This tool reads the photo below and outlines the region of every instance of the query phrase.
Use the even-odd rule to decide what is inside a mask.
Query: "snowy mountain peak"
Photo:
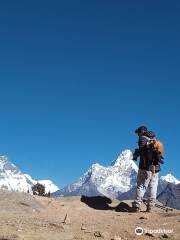
[[[163,176],[162,175],[160,179],[170,183],[179,184],[180,182],[177,178],[176,178],[170,173],[166,174],[168,175]]]
[[[128,191],[135,185],[138,168],[137,166],[131,159],[132,154],[130,150],[125,150],[120,155],[117,160],[113,161],[112,165],[107,167],[101,165],[97,163],[92,165],[88,171],[74,183],[55,193],[55,196],[80,195],[82,194],[90,196],[101,195],[112,196],[113,198],[117,198],[119,194]]]
[[[126,171],[127,169],[131,169],[136,171],[137,173],[138,169],[138,168],[134,161],[130,160],[132,159],[132,152],[130,150],[126,150],[122,152],[116,160],[111,163],[112,168],[113,167],[117,167],[122,171]]]
[[[118,157],[118,158],[111,163],[111,166],[115,166],[120,165],[123,163],[128,162],[131,158],[132,154],[130,150],[126,150],[122,152]]]
[[[14,164],[9,161],[7,156],[0,156],[0,173],[2,173],[7,174],[11,172],[16,173],[20,173],[20,171]]]
[[[92,165],[90,169],[91,172],[96,171],[97,171],[102,168],[104,167],[100,165],[101,164],[96,163]]]
[[[12,162],[9,161],[7,156],[0,156],[0,189],[8,190],[12,191],[27,192],[27,191],[31,192],[32,190],[31,191],[32,186],[38,182],[38,181],[32,179],[32,177],[27,174],[22,173],[19,169],[19,168],[15,166]],[[46,192],[53,192],[58,190],[59,188],[55,185],[49,180],[42,180],[41,183],[45,185],[45,188]]]
[[[111,198],[115,198],[120,200],[129,199],[134,199],[136,194],[136,188],[138,168],[137,164],[132,160],[132,154],[130,150],[124,150],[119,156],[110,166],[106,167],[101,165],[97,163],[92,165],[86,173],[81,176],[78,180],[64,188],[52,194],[52,196],[80,196],[78,195],[95,196],[104,195]],[[162,176],[159,180],[157,197],[162,203],[166,204],[171,207],[176,207],[174,208],[180,209],[179,199],[179,195],[180,181],[176,179],[173,175],[167,174],[166,176]]]
[[[3,155],[1,155],[0,158],[0,162],[3,163],[7,161],[8,161],[8,157]]]

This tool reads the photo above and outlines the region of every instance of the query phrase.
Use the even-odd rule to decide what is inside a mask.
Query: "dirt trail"
[[[166,212],[160,209],[156,209],[154,213],[148,213],[144,212],[136,213],[124,212],[127,206],[131,207],[131,201],[124,201],[121,204],[119,201],[115,200],[111,203],[110,199],[96,198],[88,198],[82,201],[81,197],[65,197],[56,199],[31,196],[30,194],[19,193],[4,191],[0,191],[0,240],[70,240],[74,239],[79,240],[91,240],[95,239],[116,240],[153,239],[169,239],[180,240],[180,211]],[[173,230],[173,233],[145,233],[140,236],[135,235],[135,227],[142,227],[143,229],[156,230]]]

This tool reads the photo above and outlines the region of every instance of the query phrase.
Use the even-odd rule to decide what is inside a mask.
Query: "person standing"
[[[135,131],[139,138],[138,143],[138,148],[134,151],[132,159],[136,161],[138,157],[140,157],[138,174],[137,177],[137,181],[136,198],[134,202],[132,203],[132,207],[134,212],[139,212],[143,199],[145,193],[148,187],[149,187],[149,195],[147,203],[147,212],[151,212],[155,204],[158,184],[158,174],[160,170],[160,163],[164,163],[163,160],[162,153],[163,155],[163,146],[160,141],[157,140],[155,135],[152,131],[148,131],[147,127],[146,126],[142,126],[138,128]]]

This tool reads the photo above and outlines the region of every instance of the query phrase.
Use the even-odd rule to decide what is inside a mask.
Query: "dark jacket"
[[[148,131],[143,134],[143,135],[139,137],[138,144],[139,148],[135,150],[134,154],[133,155],[133,159],[136,160],[140,155],[139,168],[140,169],[149,171],[151,165],[155,165],[156,172],[159,172],[160,170],[160,166],[158,161],[156,161],[155,153],[147,146],[147,142],[148,143],[150,139],[155,139],[155,135],[153,132],[149,131]]]

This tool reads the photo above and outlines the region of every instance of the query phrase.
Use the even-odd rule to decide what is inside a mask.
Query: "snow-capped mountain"
[[[97,163],[92,165],[90,169],[81,177],[77,181],[70,185],[52,194],[52,196],[58,197],[59,196],[73,196],[82,195],[91,196],[104,195],[108,197],[115,198],[120,200],[129,199],[134,199],[136,192],[136,184],[138,168],[135,162],[131,160],[132,154],[130,150],[124,150],[116,160],[112,162],[111,166],[105,167]],[[176,203],[177,199],[174,198],[177,194],[176,187],[180,181],[176,179],[173,175],[168,174],[159,178],[158,195],[158,200],[164,200],[162,201],[164,204],[166,198],[166,202],[172,207],[176,206],[176,208],[180,209],[180,206]],[[171,187],[172,194],[168,195],[166,194],[166,190],[167,186]],[[175,199],[173,205],[172,200],[168,200],[168,196],[170,199],[173,195],[174,200]],[[176,189],[176,194],[174,189]]]
[[[50,180],[38,180],[38,184],[39,183],[45,186],[46,191],[48,194],[48,192],[52,193],[57,191],[60,189]]]
[[[45,185],[45,189],[47,193],[48,192],[50,191],[51,193],[56,191],[60,189],[51,181],[49,180],[44,180],[38,181],[33,179],[27,174],[22,173],[19,169],[19,168],[14,165],[14,164],[10,162],[6,156],[0,156],[0,189],[23,192],[31,192],[31,187],[38,182]]]
[[[170,174],[168,174],[164,176],[159,177],[158,188],[157,192],[157,196],[159,196],[162,191],[164,191],[164,188],[165,190],[168,184],[177,185],[179,182],[180,184],[180,181],[173,176],[173,175],[169,173]]]
[[[129,191],[136,183],[136,179],[138,168],[134,161],[130,160],[132,155],[131,150],[125,150],[116,160],[112,162],[111,166],[105,167],[96,163],[92,165],[92,167],[81,177],[74,183],[60,190],[53,194],[55,196],[63,196],[82,195],[92,196],[99,195],[103,195],[111,197],[116,198],[122,193]]]
[[[171,174],[170,173],[165,176],[161,176],[160,179],[169,183],[178,184],[180,183],[180,181]]]

